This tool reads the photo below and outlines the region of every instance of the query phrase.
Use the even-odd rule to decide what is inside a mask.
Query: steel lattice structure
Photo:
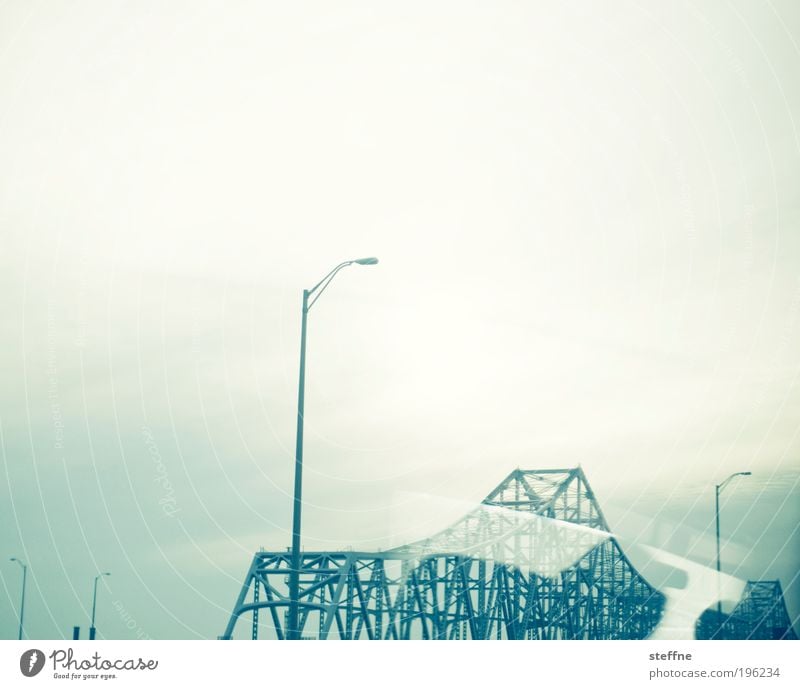
[[[480,505],[448,529],[422,541],[384,552],[303,552],[301,568],[301,628],[306,638],[375,639],[646,639],[660,620],[665,597],[648,584],[630,563],[612,534],[581,468],[559,470],[513,471]],[[254,557],[223,637],[230,639],[241,614],[252,613],[252,638],[259,637],[259,614],[269,614],[269,628],[279,640],[284,638],[291,556],[290,552],[259,552]]]
[[[784,599],[781,585],[778,580],[763,580],[761,581],[748,581],[741,599],[731,614],[723,616],[721,630],[719,626],[716,611],[709,610],[701,616],[697,626],[697,639],[713,639],[797,640],[797,636],[791,623]]]

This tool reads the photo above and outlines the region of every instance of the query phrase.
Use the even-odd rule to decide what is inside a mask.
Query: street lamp
[[[92,610],[91,624],[89,632],[89,639],[94,640],[96,635],[95,620],[96,607],[97,589],[98,580],[103,576],[110,576],[111,572],[103,572],[94,577],[93,599]]]
[[[17,558],[12,556],[9,560],[15,562],[22,567],[23,571],[22,588],[19,622],[19,630],[18,639],[22,641],[23,635],[23,623],[25,599],[26,585],[27,565]]]
[[[717,580],[717,631],[721,630],[722,622],[722,611],[720,585],[721,564],[720,543],[720,495],[725,486],[733,479],[738,476],[751,476],[751,471],[737,472],[731,475],[720,484],[715,485],[715,506],[716,528],[716,558]]]
[[[308,312],[340,270],[353,264],[364,265],[374,265],[378,263],[378,258],[368,257],[344,262],[338,265],[312,288],[303,292],[300,361],[298,401],[293,515],[291,565],[289,580],[289,593],[290,597],[289,616],[287,627],[287,638],[295,640],[300,638],[299,619],[299,579],[301,563],[300,548],[301,519],[303,439],[305,368],[307,321]]]

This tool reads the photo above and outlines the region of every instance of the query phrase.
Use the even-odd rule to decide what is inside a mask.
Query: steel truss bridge
[[[666,598],[636,571],[613,536],[581,468],[557,470],[515,470],[474,509],[450,527],[429,538],[391,550],[376,552],[302,552],[300,579],[300,627],[303,638],[342,639],[646,639],[660,622]],[[252,614],[252,639],[257,639],[260,629],[272,638],[285,639],[291,552],[256,552],[222,639],[232,639],[236,623],[243,614]]]
[[[778,580],[763,580],[761,581],[748,581],[740,601],[730,615],[723,615],[719,620],[715,611],[706,611],[700,618],[697,625],[696,633],[697,639],[758,640],[796,640],[797,636],[792,625],[786,608],[781,585]]]

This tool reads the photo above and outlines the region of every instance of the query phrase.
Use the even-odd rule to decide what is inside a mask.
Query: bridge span
[[[646,639],[660,622],[666,597],[648,583],[630,562],[611,531],[581,467],[561,470],[514,470],[479,505],[448,528],[424,540],[390,550],[375,552],[335,551],[303,552],[301,560],[300,625],[303,638],[331,639]],[[250,614],[252,639],[261,633],[279,639],[285,638],[291,552],[256,552],[222,638],[231,639],[240,616]],[[709,628],[698,625],[698,638]],[[773,633],[762,624],[762,634]]]

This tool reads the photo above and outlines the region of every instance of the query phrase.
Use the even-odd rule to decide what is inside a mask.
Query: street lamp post
[[[300,639],[299,608],[299,580],[301,565],[300,547],[302,494],[302,473],[304,414],[305,363],[306,353],[307,319],[308,312],[340,270],[355,263],[361,265],[374,265],[378,263],[378,258],[370,257],[343,262],[337,266],[312,288],[303,292],[300,359],[297,423],[293,511],[291,566],[289,580],[289,593],[290,597],[289,614],[286,638],[294,640]]]
[[[25,599],[26,585],[27,565],[17,558],[13,557],[9,560],[16,562],[21,566],[23,571],[22,588],[19,621],[19,628],[18,639],[22,641],[23,635],[23,625],[24,613]]]
[[[738,476],[751,476],[751,471],[745,472],[737,472],[731,475],[720,484],[715,485],[715,507],[716,529],[716,558],[717,580],[717,632],[719,632],[722,626],[722,611],[720,586],[721,568],[720,528],[720,495],[725,486],[733,479]]]
[[[93,598],[91,624],[89,632],[89,640],[95,640],[96,633],[95,622],[96,605],[98,580],[103,576],[110,576],[111,572],[102,572],[94,577]]]

